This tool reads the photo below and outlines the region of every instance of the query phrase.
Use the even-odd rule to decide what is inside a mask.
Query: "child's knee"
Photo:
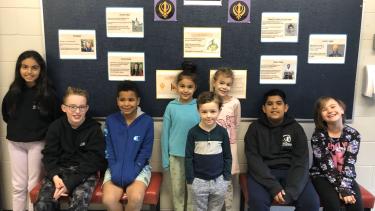
[[[118,203],[120,201],[120,197],[112,194],[103,194],[102,203],[107,206],[109,206],[115,203]]]
[[[128,203],[138,204],[138,205],[143,203],[144,193],[139,192],[137,191],[133,191],[135,192],[128,193]]]

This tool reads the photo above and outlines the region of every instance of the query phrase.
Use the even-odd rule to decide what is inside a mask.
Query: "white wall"
[[[13,79],[15,61],[18,55],[24,50],[33,49],[45,54],[42,30],[41,9],[39,0],[0,0],[0,98],[2,99],[8,88],[10,83]],[[375,192],[375,160],[373,154],[375,150],[375,100],[363,97],[361,94],[364,66],[367,64],[375,64],[375,52],[372,48],[372,37],[375,32],[375,25],[372,20],[375,20],[375,1],[371,0],[364,0],[364,8],[358,63],[355,96],[353,126],[361,132],[362,136],[362,140],[361,149],[357,165],[358,177],[358,181],[374,194]],[[9,156],[7,150],[7,143],[5,137],[5,123],[1,122],[0,127],[0,187],[2,204],[4,209],[11,209],[11,184]],[[152,163],[154,170],[161,171],[160,160],[160,145],[159,143],[161,123],[156,121],[155,127],[156,137]],[[166,178],[162,191],[161,208],[166,211],[171,209],[169,185],[168,178]],[[246,161],[242,151],[243,147],[243,140],[239,140],[239,153],[241,166],[241,170],[245,172],[246,166]],[[312,135],[313,126],[310,122],[302,124],[306,131],[308,137]],[[242,122],[240,130],[240,138],[242,139],[249,124],[248,122]]]
[[[42,33],[41,10],[38,0],[0,0],[0,97],[2,99],[8,88],[13,78],[15,62],[19,54],[25,50],[30,49],[34,49],[44,54],[44,51]],[[11,185],[10,166],[6,140],[5,139],[6,132],[5,134],[6,125],[1,120],[0,129],[0,173],[1,183],[0,187],[2,203],[4,209],[11,209]]]
[[[375,25],[373,21],[375,18],[375,1],[371,0],[364,0],[364,6],[363,19],[361,29],[361,35],[359,52],[357,72],[354,108],[354,120],[352,125],[359,130],[362,136],[362,140],[361,149],[356,167],[358,172],[358,181],[369,190],[373,193],[375,193],[375,161],[374,157],[375,147],[375,98],[368,98],[361,95],[363,83],[363,73],[367,64],[375,64],[375,50],[372,49],[373,43],[373,36],[375,33]]]

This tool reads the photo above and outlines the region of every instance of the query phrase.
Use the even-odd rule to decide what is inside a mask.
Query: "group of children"
[[[87,210],[95,184],[97,171],[105,171],[103,183],[103,202],[109,210],[141,210],[144,194],[151,178],[151,168],[149,164],[154,140],[154,130],[153,119],[142,111],[139,106],[141,96],[136,84],[131,81],[120,82],[117,91],[117,104],[119,111],[106,117],[104,134],[99,123],[87,116],[89,96],[86,90],[68,86],[61,105],[47,77],[46,66],[40,54],[34,51],[26,51],[21,54],[16,62],[15,78],[3,100],[2,107],[3,118],[7,125],[7,135],[12,171],[13,201],[13,211],[25,211],[27,193],[41,180],[41,175],[45,175],[38,199],[35,205],[35,210],[58,210],[60,197],[69,196],[69,210]],[[348,210],[362,210],[361,198],[358,186],[355,180],[356,175],[354,166],[359,148],[360,136],[356,130],[345,124],[345,104],[334,97],[321,97],[316,103],[314,117],[316,129],[311,140],[313,152],[313,165],[309,171],[307,139],[302,127],[291,117],[287,114],[288,108],[285,93],[274,88],[265,94],[262,107],[263,115],[256,121],[250,125],[245,137],[245,152],[248,164],[249,210],[269,210],[272,203],[296,205],[296,210],[319,210],[319,197],[325,211],[338,211],[342,205]],[[241,118],[241,108],[239,100],[229,94],[234,80],[233,72],[227,68],[219,68],[214,75],[212,83],[213,92],[202,92],[196,100],[193,96],[197,88],[197,67],[191,62],[185,62],[181,65],[183,70],[176,79],[178,98],[170,102],[164,112],[161,140],[162,154],[162,166],[171,177],[172,194],[174,210],[220,211],[225,203],[225,210],[233,210],[233,178],[237,177],[239,170],[237,151],[237,131]],[[128,197],[128,203],[124,206],[120,201],[125,191]],[[28,210],[34,209],[30,204]]]
[[[192,98],[197,86],[197,81],[196,66],[190,62],[185,62],[181,65],[183,70],[177,77],[176,84],[179,97],[168,104],[163,117],[163,127],[161,139],[162,151],[162,164],[164,169],[169,170],[171,177],[174,210],[179,211],[187,210],[191,211],[194,207],[198,210],[221,210],[225,197],[227,210],[232,210],[233,192],[233,187],[231,183],[231,175],[239,173],[239,167],[237,157],[236,130],[239,124],[241,111],[239,100],[229,94],[234,78],[233,72],[229,69],[225,68],[219,68],[213,78],[213,92],[204,92],[200,94],[197,100]]]

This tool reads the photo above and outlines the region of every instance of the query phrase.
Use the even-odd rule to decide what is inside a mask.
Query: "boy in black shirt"
[[[46,135],[46,145],[42,152],[43,156],[42,160],[47,174],[40,191],[37,202],[35,205],[35,211],[47,211],[58,210],[59,206],[58,200],[63,196],[70,196],[70,201],[68,210],[82,211],[87,210],[96,181],[96,172],[100,170],[104,170],[106,166],[106,161],[104,156],[105,146],[104,137],[99,123],[90,118],[86,117],[86,113],[89,107],[87,104],[88,98],[88,93],[84,90],[69,86],[64,96],[62,108],[66,115],[58,119],[51,124]]]
[[[186,179],[188,184],[191,184],[193,203],[196,211],[220,211],[224,203],[225,194],[231,177],[231,166],[232,160],[229,139],[227,131],[222,127],[216,123],[217,118],[222,104],[222,100],[212,92],[202,92],[197,99],[197,105],[201,120],[199,124],[190,129],[188,136],[186,145],[185,162]]]
[[[279,204],[291,204],[295,205],[297,211],[319,211],[319,199],[317,194],[309,179],[308,169],[309,167],[309,158],[307,142],[307,138],[302,127],[292,118],[287,115],[288,107],[285,94],[282,90],[274,89],[267,92],[264,96],[264,100],[262,108],[264,115],[249,126],[248,130],[245,136],[245,152],[248,164],[248,187],[250,191],[249,198],[249,209],[259,211],[269,211],[271,206],[272,200]]]

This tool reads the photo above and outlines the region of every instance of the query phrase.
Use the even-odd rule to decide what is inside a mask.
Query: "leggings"
[[[351,204],[345,205],[341,199],[340,200],[339,195],[337,192],[331,184],[326,178],[322,177],[314,177],[316,178],[312,178],[312,181],[314,186],[320,197],[320,200],[323,207],[323,211],[339,211],[343,210],[350,211],[363,211],[363,208],[361,194],[358,185],[354,180],[353,184],[353,187],[352,187],[355,193],[356,202],[355,204]]]

